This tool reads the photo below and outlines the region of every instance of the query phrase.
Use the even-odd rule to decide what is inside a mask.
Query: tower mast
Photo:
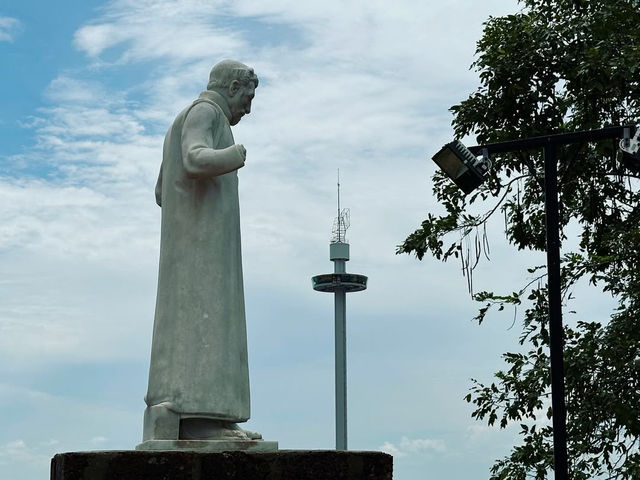
[[[338,207],[337,217],[334,221],[333,235],[330,244],[330,259],[334,264],[334,273],[318,275],[312,278],[313,289],[317,291],[334,293],[335,353],[335,408],[336,450],[347,450],[347,382],[346,359],[346,293],[361,291],[367,288],[367,277],[363,275],[346,273],[345,265],[349,258],[349,245],[346,238],[346,231],[350,225],[349,209],[340,209],[340,182],[338,169],[338,189],[337,193]]]

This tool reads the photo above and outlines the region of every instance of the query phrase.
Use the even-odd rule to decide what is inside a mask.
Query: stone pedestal
[[[218,452],[176,451],[109,451],[64,453],[55,455],[51,464],[51,480],[392,480],[392,456],[379,452],[345,451],[312,451],[282,450],[275,452],[242,452],[238,451]]]
[[[263,452],[273,451],[278,451],[278,441],[252,440],[236,440],[228,439],[226,440],[148,440],[136,446],[136,451],[156,451],[179,450],[209,452],[238,451]]]

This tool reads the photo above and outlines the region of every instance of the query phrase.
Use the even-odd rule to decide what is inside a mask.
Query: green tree
[[[579,227],[578,249],[563,255],[562,278],[566,304],[577,281],[584,278],[616,299],[617,307],[608,318],[590,318],[590,312],[578,312],[565,320],[565,371],[570,478],[640,479],[640,188],[639,168],[621,157],[615,141],[566,146],[559,151],[559,196],[562,229],[571,222]],[[491,17],[485,22],[472,67],[479,73],[480,87],[466,99],[451,108],[456,138],[475,133],[478,144],[631,123],[640,123],[640,0],[523,0],[521,12],[503,17]],[[520,426],[519,442],[491,467],[491,479],[546,479],[553,468],[547,305],[545,267],[534,266],[528,271],[539,278],[513,294],[475,293],[474,298],[482,304],[476,320],[481,324],[489,313],[511,304],[524,306],[519,351],[503,355],[505,366],[490,384],[474,380],[466,400],[474,405],[472,417],[503,428],[512,423]],[[398,248],[398,253],[414,253],[420,260],[427,252],[442,261],[462,257],[469,274],[480,256],[481,241],[473,259],[464,254],[462,238],[478,234],[493,213],[504,213],[507,239],[518,249],[545,250],[544,208],[542,192],[543,166],[540,152],[532,151],[496,156],[488,182],[466,197],[440,171],[433,176],[433,192],[447,213],[440,215],[431,214]],[[481,206],[488,209],[484,214],[471,214]]]

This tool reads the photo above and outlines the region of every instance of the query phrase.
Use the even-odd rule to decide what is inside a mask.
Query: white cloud
[[[110,403],[105,399],[112,394],[98,388],[95,396],[90,398],[78,393],[77,387],[83,392],[82,381],[102,386],[114,378],[107,376],[99,380],[74,377],[70,379],[67,371],[52,369],[46,375],[55,375],[56,390],[66,390],[64,394],[51,394],[22,386],[0,383],[0,406],[4,414],[3,427],[0,431],[0,475],[4,478],[21,478],[32,480],[47,478],[51,458],[57,453],[68,451],[82,451],[98,449],[131,449],[137,442],[141,431],[142,393],[131,399],[115,396],[118,400]],[[22,384],[33,371],[23,368],[23,372],[18,381]],[[96,371],[92,367],[90,375],[97,375]],[[3,379],[12,376],[3,372]]]
[[[239,34],[229,29],[216,28],[213,21],[218,14],[226,12],[215,2],[186,1],[182,2],[163,1],[157,2],[122,0],[109,3],[106,15],[97,23],[84,26],[75,33],[74,42],[76,47],[94,59],[114,47],[121,47],[123,51],[117,61],[125,63],[150,59],[165,59],[171,61],[196,60],[235,51],[243,46],[243,40]]]
[[[107,3],[98,16],[76,30],[74,46],[88,56],[86,67],[61,68],[44,92],[47,104],[22,125],[33,130],[37,144],[6,160],[0,180],[0,251],[3,275],[0,296],[0,364],[17,372],[61,367],[148,361],[155,296],[160,212],[152,192],[161,158],[163,136],[175,115],[205,87],[211,64],[223,57],[237,58],[253,66],[261,79],[252,114],[233,130],[236,141],[248,147],[248,165],[239,172],[246,296],[251,350],[254,427],[290,448],[325,448],[332,443],[332,298],[312,291],[309,277],[333,269],[328,259],[328,243],[335,206],[336,169],[341,168],[343,205],[352,211],[350,271],[369,275],[369,290],[349,298],[350,417],[354,437],[407,460],[446,457],[464,435],[468,414],[462,399],[470,375],[497,359],[507,338],[499,321],[479,329],[468,321],[474,312],[457,265],[442,265],[395,254],[395,248],[428,212],[439,209],[430,195],[428,156],[452,136],[447,108],[474,88],[476,80],[468,70],[482,19],[515,9],[516,1],[461,2],[389,2],[282,1],[118,0]],[[24,412],[34,431],[45,440],[63,429],[76,443],[64,438],[50,449],[132,446],[137,442],[142,414],[142,391],[133,401],[132,413],[58,397],[21,391],[4,399],[11,406],[33,399]],[[448,434],[444,439],[399,437],[408,424],[424,430],[460,422],[458,438]],[[20,434],[17,423],[2,441],[15,450],[37,454],[47,446]],[[495,278],[498,270],[505,284],[518,282],[515,272],[492,263],[484,278]],[[84,377],[74,371],[67,376],[78,386]],[[35,419],[30,411],[39,406],[47,411]],[[481,450],[484,459],[500,456],[487,449]],[[123,374],[122,383],[135,381]],[[136,380],[143,391],[145,378]],[[431,413],[421,413],[428,402]]]
[[[62,74],[53,79],[48,86],[45,92],[46,97],[51,101],[55,103],[66,104],[80,104],[88,106],[103,105],[112,105],[114,101],[113,97],[116,92],[108,92],[103,84],[95,81],[88,81],[73,77],[68,74]],[[115,98],[121,98],[120,94]]]
[[[399,457],[406,456],[406,453],[401,452],[400,449],[390,442],[385,442],[380,446],[379,445],[378,450],[389,454],[395,457]]]
[[[3,274],[7,277],[0,290],[0,360],[8,371],[32,368],[48,368],[62,364],[81,364],[89,362],[122,361],[133,359],[146,361],[149,349],[155,285],[156,255],[148,255],[146,251],[157,252],[157,245],[137,245],[139,240],[126,236],[118,241],[122,247],[102,246],[90,257],[81,242],[74,243],[80,250],[57,251],[53,242],[47,241],[50,254],[43,254],[40,247],[34,245],[27,251],[15,249],[5,250],[3,261]]]
[[[22,28],[21,22],[16,18],[0,16],[0,42],[13,42],[15,37],[19,32]]]
[[[26,444],[24,440],[18,440],[10,441],[0,445],[0,465],[6,465],[11,463],[24,464],[35,464],[40,466],[44,466],[48,464],[50,460],[50,456],[46,453],[44,453],[38,449]]]
[[[51,202],[42,210],[25,195],[10,207],[13,222],[6,231],[5,245],[32,245],[90,256],[105,254],[107,250],[127,251],[132,237],[146,244],[155,241],[149,234],[158,230],[149,223],[157,221],[157,209],[150,201],[161,154],[162,137],[147,129],[149,120],[167,127],[173,117],[199,90],[183,95],[184,84],[196,82],[203,86],[216,51],[204,48],[196,62],[188,50],[191,41],[175,34],[173,27],[189,33],[217,25],[219,13],[234,13],[273,24],[298,22],[309,43],[259,47],[257,52],[241,41],[232,50],[242,57],[256,57],[258,74],[262,63],[265,71],[253,114],[236,131],[236,140],[248,146],[248,166],[241,171],[245,258],[254,258],[256,275],[272,276],[284,255],[292,258],[292,267],[306,270],[292,275],[282,272],[284,286],[297,276],[308,276],[317,268],[326,268],[324,255],[333,212],[335,169],[342,166],[346,189],[360,192],[351,237],[357,240],[356,226],[364,226],[359,256],[373,268],[377,262],[399,265],[404,261],[394,256],[395,246],[420,216],[428,197],[423,179],[409,172],[422,164],[411,150],[422,143],[431,121],[422,109],[426,88],[418,79],[428,81],[430,77],[418,69],[405,76],[405,68],[395,69],[396,58],[346,42],[342,49],[322,44],[339,32],[344,35],[386,22],[387,9],[366,7],[367,25],[349,26],[347,21],[330,22],[329,31],[320,34],[319,27],[336,6],[328,4],[328,13],[317,4],[290,12],[285,2],[271,12],[256,4],[206,6],[200,2],[177,4],[173,2],[120,2],[112,2],[98,24],[80,28],[75,43],[92,55],[99,55],[113,46],[121,46],[121,59],[153,59],[160,51],[147,45],[160,31],[171,36],[170,47],[175,50],[175,59],[152,71],[145,82],[142,100],[130,105],[125,91],[112,92],[99,80],[86,81],[66,73],[52,80],[46,94],[55,105],[41,112],[41,117],[34,125],[39,137],[39,153],[63,178],[53,185],[29,184],[23,189],[40,198],[48,198],[54,189],[63,199],[75,194],[87,201],[75,207]],[[400,215],[396,215],[404,191],[420,191]],[[387,18],[398,32],[409,16],[406,11]],[[317,246],[319,260],[314,262],[304,255],[311,241]],[[344,54],[363,62],[349,66],[339,62]],[[397,225],[380,233],[380,217]],[[230,42],[240,34],[227,28],[222,30]],[[327,218],[325,227],[318,226],[317,218]],[[140,90],[129,94],[140,99]],[[360,14],[346,11],[347,17]],[[269,255],[260,254],[269,246]]]
[[[120,256],[123,248],[148,248],[156,227],[152,210],[131,209],[131,205],[138,205],[144,196],[151,202],[154,196],[132,193],[131,198],[119,197],[122,185],[113,185],[114,179],[119,174],[123,176],[131,169],[134,175],[140,167],[109,165],[97,168],[84,173],[81,167],[67,167],[70,173],[77,180],[91,179],[96,183],[91,186],[55,185],[39,180],[14,182],[0,179],[0,194],[6,201],[0,205],[0,213],[5,221],[0,237],[0,249],[19,248],[32,251],[48,251],[50,255],[65,255],[69,254],[83,258],[108,258],[114,255]],[[100,178],[95,178],[100,172],[110,181],[100,184]],[[109,229],[104,228],[105,222],[110,222]]]
[[[108,3],[104,15],[77,30],[75,45],[96,59],[116,48],[118,62],[157,61],[129,87],[112,88],[100,72],[117,73],[120,65],[104,63],[82,71],[60,73],[47,87],[47,98],[52,104],[30,123],[38,138],[37,147],[19,156],[22,164],[41,162],[54,172],[46,179],[30,180],[0,179],[0,193],[11,200],[0,205],[4,223],[0,238],[0,248],[29,251],[37,258],[48,256],[86,260],[85,266],[108,261],[129,265],[155,265],[157,248],[159,211],[153,202],[153,188],[161,156],[162,136],[174,115],[190,101],[204,85],[212,62],[222,54],[240,57],[254,66],[262,79],[252,114],[235,129],[236,140],[248,147],[248,165],[240,172],[246,282],[279,285],[281,296],[309,294],[308,276],[331,268],[325,256],[333,212],[335,169],[342,168],[344,205],[352,208],[353,226],[348,234],[353,244],[351,268],[372,276],[365,308],[377,311],[388,309],[395,315],[413,312],[423,304],[425,287],[439,288],[443,283],[413,259],[395,256],[395,247],[434,206],[428,191],[429,167],[422,151],[450,136],[446,106],[459,98],[473,46],[473,34],[442,21],[440,4],[401,2],[392,11],[378,1],[357,8],[336,2],[221,2],[119,1]],[[58,343],[34,342],[48,352],[66,348],[77,353],[78,325],[69,322],[38,328],[19,327],[22,313],[14,306],[4,310],[6,331],[48,332]],[[250,28],[232,28],[230,18],[254,27],[293,28],[300,37],[273,43],[251,40]],[[36,318],[62,317],[70,305],[58,298],[57,307],[32,306],[30,326],[41,325]],[[460,1],[449,8],[478,25],[482,16]],[[437,67],[456,55],[455,48],[468,53],[452,71]],[[451,44],[446,52],[427,47],[437,42]],[[155,267],[145,273],[153,285]],[[457,270],[449,269],[451,277],[459,278]]]
[[[16,157],[15,165],[41,163],[53,172],[43,179],[0,178],[1,216],[0,249],[14,253],[14,271],[32,272],[24,281],[38,286],[39,297],[26,295],[19,285],[11,284],[0,316],[6,351],[21,356],[87,359],[142,353],[124,350],[117,333],[135,316],[128,311],[113,325],[113,305],[121,305],[122,290],[106,283],[103,298],[96,298],[94,278],[101,276],[117,285],[118,274],[106,265],[122,267],[145,293],[133,310],[148,320],[152,317],[157,259],[159,209],[154,204],[153,189],[161,156],[162,136],[174,116],[204,87],[212,63],[222,55],[239,57],[255,67],[262,80],[252,114],[234,130],[236,141],[248,147],[248,165],[240,171],[245,282],[260,291],[267,285],[275,286],[279,298],[310,298],[309,276],[331,269],[326,255],[335,199],[335,172],[339,166],[343,173],[343,205],[352,208],[352,259],[349,270],[370,275],[370,287],[359,309],[376,314],[387,311],[394,317],[419,314],[428,301],[427,290],[443,304],[443,274],[459,282],[459,293],[464,295],[464,282],[455,268],[427,267],[410,258],[395,256],[395,248],[434,204],[428,193],[429,167],[422,151],[450,136],[447,103],[460,99],[459,82],[465,83],[469,56],[452,70],[440,70],[438,64],[449,62],[456,48],[472,52],[473,41],[471,33],[442,25],[437,5],[401,1],[393,11],[377,1],[357,9],[335,2],[189,2],[120,0],[107,4],[104,15],[77,30],[74,44],[98,62],[85,70],[63,71],[49,83],[45,96],[50,103],[27,126],[36,132],[37,146]],[[123,63],[150,62],[148,70],[127,85],[113,88],[106,78],[118,73]],[[268,27],[298,33],[275,42],[257,42],[250,29]],[[452,43],[446,54],[427,46],[437,41]],[[453,7],[465,18],[478,15],[457,2]],[[115,63],[101,62],[100,56],[117,59]],[[459,33],[469,36],[466,41],[454,39]],[[74,258],[70,268],[60,266]],[[233,28],[246,20],[248,27]]]
[[[444,441],[440,439],[410,439],[404,435],[398,444],[396,444],[386,441],[377,449],[398,457],[404,457],[414,455],[437,454],[442,454],[448,451]]]

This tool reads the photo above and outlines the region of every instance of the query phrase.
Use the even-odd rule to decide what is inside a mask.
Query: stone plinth
[[[141,451],[162,451],[173,450],[218,452],[229,451],[262,452],[270,451],[273,452],[278,451],[278,441],[250,440],[230,440],[148,440],[136,446],[136,450]]]
[[[392,457],[386,453],[355,451],[313,451],[283,450],[276,452],[241,452],[237,451],[219,452],[173,451],[108,451],[63,453],[55,455],[51,464],[51,480],[392,480]]]

